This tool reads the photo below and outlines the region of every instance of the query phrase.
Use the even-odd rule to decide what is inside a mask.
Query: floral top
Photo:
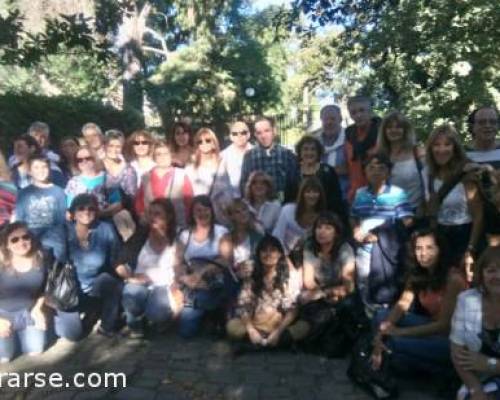
[[[244,316],[253,316],[257,314],[277,311],[284,315],[289,311],[295,308],[298,293],[297,288],[297,281],[301,272],[290,267],[290,275],[288,279],[284,284],[282,288],[273,288],[272,285],[265,285],[259,297],[256,296],[253,290],[253,280],[249,278],[243,281],[242,287],[238,299],[236,309],[236,314],[241,317]]]
[[[110,173],[106,173],[106,179],[105,186],[109,194],[109,199],[110,203],[115,203],[121,201],[120,189],[128,196],[133,199],[137,191],[137,174],[134,168],[130,165],[126,163],[126,166],[122,169],[118,175],[111,175]]]
[[[105,182],[105,174],[101,173],[93,177],[89,177],[81,175],[77,175],[70,179],[66,186],[65,191],[68,209],[70,207],[72,202],[75,197],[80,194],[87,193],[96,196],[100,209],[106,208],[108,204],[106,195]]]

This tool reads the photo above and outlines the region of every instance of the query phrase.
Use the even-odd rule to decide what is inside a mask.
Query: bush
[[[113,128],[122,130],[126,134],[144,126],[143,116],[134,110],[127,110],[121,111],[110,106],[106,106],[96,101],[89,100],[67,96],[59,96],[53,97],[39,96],[28,93],[15,94],[8,93],[0,96],[0,147],[5,150],[12,144],[13,138],[25,132],[33,121],[42,121],[48,123],[51,129],[51,139],[53,144],[57,143],[59,138],[66,136],[80,136],[81,126],[87,122],[96,122],[104,131]]]

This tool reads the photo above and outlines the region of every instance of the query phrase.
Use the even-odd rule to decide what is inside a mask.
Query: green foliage
[[[52,97],[38,96],[28,93],[8,93],[0,96],[0,147],[6,149],[12,142],[12,138],[26,131],[29,126],[33,121],[40,120],[48,123],[51,128],[51,134],[56,143],[58,138],[69,135],[79,136],[81,127],[84,123],[92,121],[101,126],[103,130],[115,128],[128,133],[142,126],[142,116],[130,110],[119,111],[110,106],[104,106],[97,101],[87,100],[65,96]]]
[[[426,134],[434,122],[442,119],[455,121],[461,128],[463,119],[472,108],[480,104],[499,101],[500,74],[498,68],[500,64],[500,53],[497,45],[500,40],[498,2],[493,0],[472,0],[466,1],[444,0],[419,1],[401,0],[379,1],[364,0],[327,2],[318,0],[296,0],[293,4],[296,18],[300,9],[312,20],[312,28],[332,23],[342,25],[344,29],[335,51],[340,59],[339,68],[345,68],[355,62],[362,62],[365,68],[358,71],[362,73],[369,72],[367,76],[352,75],[365,85],[364,91],[377,98],[382,109],[398,108],[407,113],[415,122],[422,133]]]

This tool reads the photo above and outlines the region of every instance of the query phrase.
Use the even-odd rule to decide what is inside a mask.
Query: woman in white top
[[[276,198],[273,180],[269,175],[262,171],[253,171],[250,175],[245,188],[245,198],[256,218],[256,221],[266,233],[271,233],[273,230],[279,217],[281,210],[281,203]]]
[[[132,336],[141,336],[143,332],[143,324],[145,319],[154,323],[159,327],[181,308],[175,301],[174,266],[176,251],[176,219],[174,207],[170,199],[160,198],[152,202],[146,213],[146,220],[148,227],[147,237],[138,254],[135,271],[126,281],[122,297],[122,304],[124,308],[129,329]]]
[[[194,197],[192,204],[189,227],[181,232],[178,242],[178,257],[176,265],[176,282],[183,291],[184,295],[184,306],[180,315],[180,335],[187,338],[193,336],[199,331],[201,320],[207,311],[214,311],[222,307],[228,296],[229,279],[233,279],[230,273],[232,258],[232,244],[226,228],[215,223],[215,216],[210,198],[204,195]]]
[[[137,189],[141,185],[142,176],[149,172],[155,165],[153,158],[153,138],[150,133],[144,130],[138,130],[134,132],[127,138],[124,150],[125,157],[135,171],[137,178]]]
[[[483,227],[483,209],[479,191],[476,183],[465,178],[463,171],[466,161],[466,157],[455,129],[449,125],[443,125],[434,129],[426,142],[426,167],[424,171],[425,193],[426,200],[427,214],[436,217],[438,231],[449,239],[450,248],[455,252],[451,264],[458,265],[465,255],[473,257],[481,236]],[[451,188],[443,194],[446,187]]]
[[[484,400],[497,399],[500,394],[500,257],[500,247],[491,247],[486,250],[478,261],[475,274],[476,288],[468,290],[459,295],[452,321],[450,338],[452,358],[456,370],[464,384],[458,393],[457,399]]]
[[[193,188],[194,195],[208,195],[213,204],[216,222],[227,225],[227,221],[224,211],[232,199],[232,192],[230,188],[230,183],[229,176],[220,156],[220,148],[218,140],[214,132],[208,128],[201,128],[196,134],[194,139],[195,147],[193,162],[186,167],[186,173],[189,178]]]
[[[420,147],[416,147],[414,130],[410,122],[403,114],[398,111],[392,111],[385,116],[382,121],[379,130],[377,145],[378,152],[386,154],[390,159],[393,165],[391,172],[390,180],[391,184],[395,185],[405,190],[411,203],[415,210],[419,207],[423,199],[424,193],[422,170],[424,158],[424,149]]]
[[[287,255],[304,239],[310,230],[319,214],[326,209],[326,201],[324,191],[320,181],[315,177],[308,177],[302,181],[298,191],[297,202],[285,205],[282,209],[279,219],[273,232],[273,236],[277,237],[283,245]]]

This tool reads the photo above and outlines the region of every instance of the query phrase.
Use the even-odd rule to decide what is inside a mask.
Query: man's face
[[[90,128],[83,132],[83,136],[86,142],[91,148],[95,150],[101,148],[103,143],[102,137],[97,130]]]
[[[38,130],[39,131],[35,131],[31,132],[31,136],[38,142],[39,146],[43,149],[47,147],[49,143],[49,134],[46,132]]]
[[[494,141],[498,131],[498,117],[497,113],[494,109],[490,108],[484,108],[477,111],[474,117],[474,121],[472,127],[472,131],[473,135],[477,140],[486,142],[490,141]]]
[[[339,112],[334,108],[325,108],[322,113],[321,119],[323,130],[328,131],[336,131],[340,130],[341,124],[341,116]]]
[[[356,125],[365,126],[369,124],[372,116],[371,105],[367,102],[354,102],[349,105],[348,108],[351,117],[354,121]]]
[[[270,122],[266,120],[262,120],[255,124],[255,136],[260,145],[265,148],[268,148],[272,146],[274,138],[274,130]]]
[[[230,135],[230,139],[233,144],[238,147],[244,148],[247,144],[250,138],[250,134],[248,126],[244,123],[240,122],[236,122],[231,126]]]

